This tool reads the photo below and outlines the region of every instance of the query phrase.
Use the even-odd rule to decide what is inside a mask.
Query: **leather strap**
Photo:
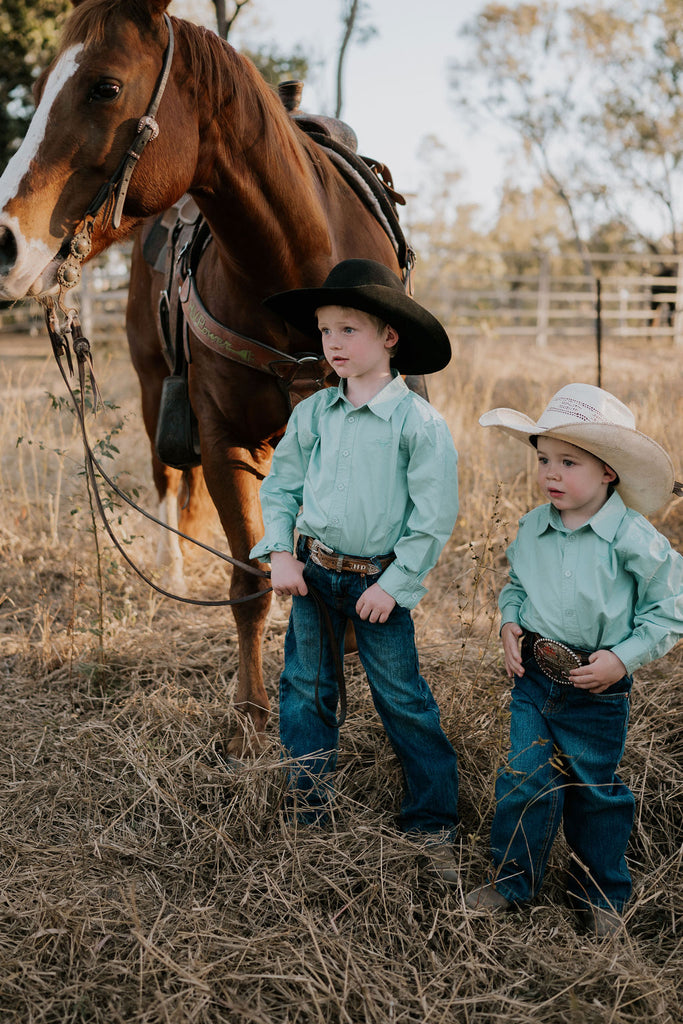
[[[187,268],[180,287],[180,302],[186,323],[193,335],[207,347],[224,357],[240,364],[276,377],[283,387],[292,405],[323,387],[329,368],[321,355],[305,352],[294,356],[231,329],[213,317],[202,301],[191,266]]]
[[[326,569],[339,572],[345,571],[365,575],[378,575],[386,569],[395,559],[395,554],[383,558],[373,559],[344,555],[327,549],[318,541],[308,536],[305,541],[305,547],[311,554],[312,561]]]

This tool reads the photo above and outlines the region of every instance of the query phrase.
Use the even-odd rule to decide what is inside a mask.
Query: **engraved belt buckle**
[[[321,559],[320,554],[326,554],[329,558],[334,556],[333,550],[317,539],[312,539],[309,550],[310,556],[312,561],[319,566],[325,568],[327,567]]]
[[[563,685],[574,685],[569,677],[569,672],[582,664],[580,657],[570,648],[561,642],[548,638],[540,637],[533,643],[533,655],[541,671],[553,681]]]

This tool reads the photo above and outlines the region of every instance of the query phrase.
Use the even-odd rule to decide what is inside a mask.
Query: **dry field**
[[[275,608],[263,653],[274,705],[269,747],[257,760],[229,766],[221,756],[233,718],[231,700],[236,662],[235,633],[227,610],[189,608],[157,597],[125,567],[105,536],[95,540],[74,422],[62,406],[63,386],[43,340],[0,340],[1,440],[0,605],[1,741],[0,1020],[5,1024],[364,1024],[528,1024],[679,1024],[683,1019],[683,894],[681,821],[683,713],[683,648],[638,673],[623,773],[637,796],[637,819],[629,855],[635,887],[625,934],[601,944],[578,932],[564,901],[562,874],[567,849],[557,840],[545,888],[533,907],[498,918],[465,912],[462,894],[485,874],[494,772],[505,746],[507,688],[498,644],[495,598],[505,576],[504,549],[520,514],[536,500],[525,448],[477,427],[478,414],[495,405],[510,405],[538,415],[554,390],[573,379],[595,383],[595,353],[580,343],[556,343],[544,351],[490,341],[458,347],[451,368],[431,384],[432,400],[448,418],[461,455],[462,508],[459,522],[416,615],[423,669],[442,707],[444,725],[461,758],[461,888],[428,884],[420,877],[414,850],[394,828],[400,775],[353,659],[347,664],[350,712],[343,732],[336,818],[330,830],[293,828],[282,821],[276,697],[287,605]],[[639,426],[673,451],[679,477],[683,472],[683,394],[680,353],[667,346],[642,351],[605,346],[603,384],[635,407]],[[134,377],[121,346],[99,344],[94,352],[99,383],[111,408],[90,425],[91,437],[120,450],[107,465],[154,510]],[[132,554],[150,569],[154,564],[155,530],[117,507],[110,515]],[[194,596],[225,597],[225,567],[202,554],[191,556],[188,575]],[[657,515],[657,525],[683,551],[683,502],[679,498]]]

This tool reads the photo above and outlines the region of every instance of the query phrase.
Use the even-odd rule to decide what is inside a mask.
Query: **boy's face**
[[[390,368],[391,350],[398,338],[397,332],[390,326],[380,324],[376,319],[361,311],[341,306],[326,306],[316,309],[317,322],[321,333],[325,358],[340,378],[366,380],[379,379],[386,376]]]
[[[537,443],[538,471],[538,483],[547,498],[560,513],[564,524],[568,527],[574,529],[586,522],[600,509],[607,499],[609,484],[616,480],[616,473],[607,465],[585,450],[555,438],[539,436]]]

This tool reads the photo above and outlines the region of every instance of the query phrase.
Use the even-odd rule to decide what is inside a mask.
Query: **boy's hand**
[[[288,552],[280,551],[270,553],[271,569],[271,583],[274,593],[279,596],[295,595],[306,596],[308,592],[307,586],[303,578],[304,564],[297,559],[294,555]]]
[[[376,583],[369,587],[358,599],[355,609],[361,620],[368,620],[373,623],[385,623],[396,605],[395,600]]]
[[[569,676],[575,687],[593,693],[600,693],[621,679],[628,673],[622,661],[613,652],[606,650],[598,650],[590,655],[588,665],[578,667],[570,672]]]
[[[520,645],[520,640],[523,634],[522,628],[518,624],[511,622],[504,624],[501,630],[501,638],[503,646],[506,672],[509,678],[515,676],[520,677],[524,675],[524,670],[521,656]]]

